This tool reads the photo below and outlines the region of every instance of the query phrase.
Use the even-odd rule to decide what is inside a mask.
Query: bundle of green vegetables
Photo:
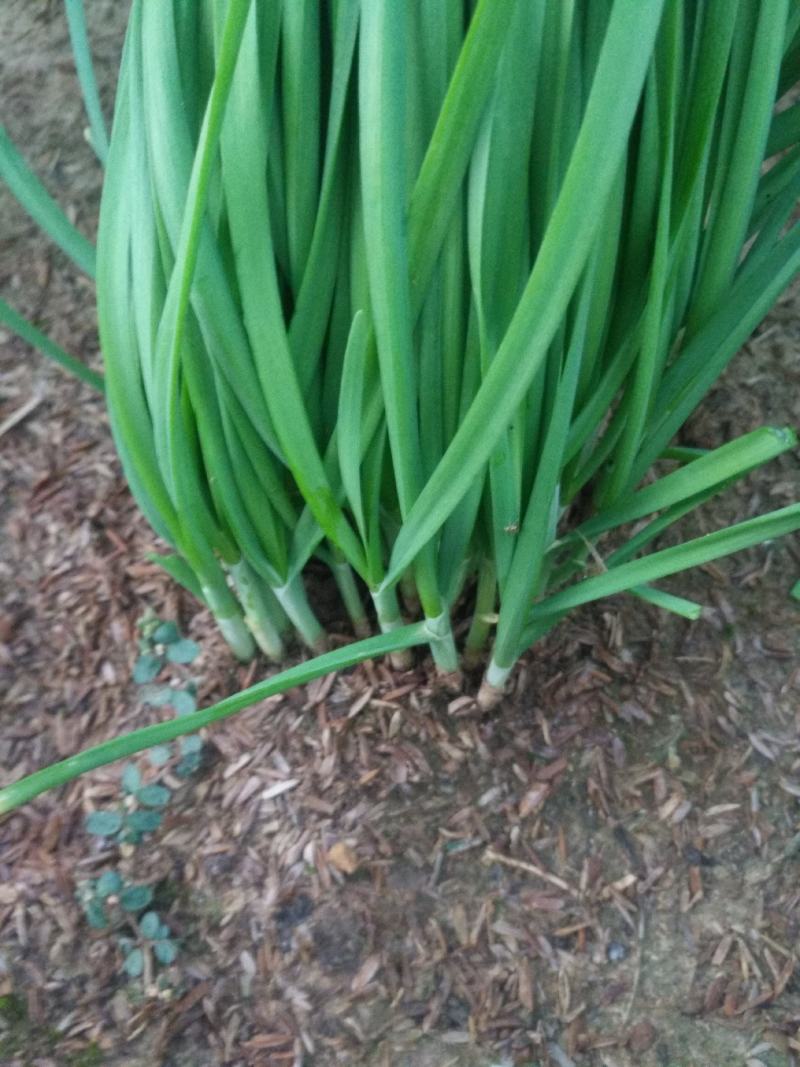
[[[623,591],[693,619],[700,606],[652,585],[663,577],[800,528],[800,503],[665,549],[653,545],[672,524],[755,467],[796,445],[789,429],[763,428],[708,452],[675,444],[675,435],[800,267],[800,227],[792,221],[800,189],[800,108],[791,95],[800,77],[800,0],[476,0],[133,0],[109,150],[96,258],[100,331],[113,432],[130,486],[152,526],[175,551],[160,562],[209,606],[237,656],[250,657],[254,641],[276,660],[289,627],[314,651],[326,640],[307,598],[303,574],[313,558],[330,567],[357,636],[376,627],[383,633],[262,684],[273,687],[375,654],[427,643],[442,672],[487,659],[480,701],[493,705],[519,656],[576,606]],[[92,270],[90,256],[6,141],[0,142],[0,173],[78,262]],[[100,155],[105,145],[96,105],[91,130]],[[90,103],[95,95],[83,47],[82,78]],[[453,619],[466,620],[463,643],[454,639]]]

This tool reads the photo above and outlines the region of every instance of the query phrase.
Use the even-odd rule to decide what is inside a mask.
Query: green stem
[[[332,571],[343,602],[350,618],[355,632],[358,637],[367,637],[371,631],[359,590],[356,583],[353,570],[337,550],[334,554],[334,558],[331,564]]]
[[[273,590],[278,601],[294,626],[303,642],[313,651],[320,652],[326,648],[326,638],[325,633],[308,602],[301,575],[297,576],[284,586]]]
[[[280,662],[284,654],[284,647],[281,639],[279,624],[275,622],[273,608],[278,608],[282,617],[284,613],[273,596],[270,601],[264,594],[266,590],[259,578],[243,559],[230,568],[232,578],[244,611],[244,618],[259,648],[273,661]]]
[[[46,791],[74,779],[88,771],[199,730],[293,687],[305,684],[318,677],[351,667],[365,660],[425,643],[430,639],[423,623],[416,623],[392,632],[349,644],[344,648],[322,655],[281,672],[209,707],[184,716],[149,726],[112,739],[38,771],[0,790],[0,815],[5,814]]]
[[[493,622],[492,618],[496,605],[497,576],[494,561],[489,557],[484,557],[479,572],[474,614],[465,645],[465,662],[467,666],[476,666],[481,657]]]
[[[398,601],[395,586],[386,589],[372,592],[372,597],[376,612],[379,626],[382,633],[387,634],[399,629],[404,625]]]
[[[73,53],[77,72],[84,100],[85,109],[90,125],[92,147],[102,164],[106,164],[109,149],[108,136],[101,105],[91,57],[83,0],[66,0],[66,11]]]
[[[235,600],[229,590],[218,587],[216,582],[214,586],[203,584],[202,589],[203,596],[210,609],[223,636],[236,658],[243,662],[251,660],[255,652],[254,641]]]
[[[399,583],[405,608],[409,616],[413,617],[417,615],[420,611],[421,606],[414,576],[413,568],[409,568],[402,576]]]
[[[381,632],[385,634],[392,634],[402,628],[404,624],[397,597],[396,586],[387,589],[378,591],[372,591],[371,594]],[[408,670],[411,665],[411,658],[409,653],[405,650],[394,653],[390,658],[390,662],[396,670]]]
[[[429,642],[432,655],[437,668],[444,673],[451,674],[459,671],[459,659],[453,635],[449,611],[446,610],[436,617],[426,617],[425,624],[430,636]]]

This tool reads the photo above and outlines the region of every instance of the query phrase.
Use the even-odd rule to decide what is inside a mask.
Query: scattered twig
[[[500,864],[525,871],[577,897],[579,896],[578,891],[563,880],[533,864],[502,855],[491,849],[487,849],[485,856],[486,862],[496,862]]]
[[[28,399],[25,403],[5,419],[0,425],[0,438],[21,422],[39,406],[43,400],[43,396],[39,395],[34,395]]]

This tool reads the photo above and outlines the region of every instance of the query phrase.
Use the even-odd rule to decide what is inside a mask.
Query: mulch
[[[83,829],[83,816],[118,795],[120,769],[107,768],[29,806],[0,823],[0,994],[22,996],[30,1026],[49,1035],[30,1063],[59,1064],[88,1047],[102,1050],[108,1063],[289,1064],[415,1064],[421,1049],[433,1048],[437,1062],[468,1063],[471,1049],[495,1049],[504,1062],[619,1065],[675,1062],[677,1019],[733,1036],[754,1065],[771,1049],[789,1063],[799,1050],[800,988],[797,977],[800,756],[796,611],[785,593],[797,549],[786,545],[753,551],[692,576],[691,592],[713,606],[703,624],[689,625],[624,601],[578,614],[528,657],[502,710],[485,718],[474,704],[475,678],[456,694],[440,687],[423,658],[406,674],[376,662],[264,703],[208,733],[203,774],[181,785],[161,830],[138,848],[98,849]],[[0,760],[10,778],[162,713],[141,705],[130,679],[138,617],[149,607],[180,622],[204,647],[195,672],[203,702],[250,682],[263,668],[234,666],[207,618],[143,556],[156,545],[124,488],[101,414],[75,422],[75,385],[62,383],[4,439],[1,463],[9,493],[3,544],[2,657],[8,683],[3,698]],[[164,988],[124,978],[113,938],[89,931],[75,897],[76,885],[112,866],[157,889],[182,949]],[[789,467],[735,495],[736,518],[794,488]],[[13,342],[2,351],[12,383],[30,372]]]

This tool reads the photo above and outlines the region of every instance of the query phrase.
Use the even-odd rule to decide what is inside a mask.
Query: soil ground
[[[576,614],[527,658],[503,707],[486,718],[474,708],[475,678],[458,694],[441,691],[422,659],[404,674],[373,663],[255,707],[207,735],[202,772],[182,781],[171,763],[158,774],[177,789],[160,830],[136,848],[99,847],[83,828],[85,814],[118,796],[120,767],[107,768],[33,803],[0,824],[0,1062],[15,1067],[213,1067],[334,1067],[489,1067],[493,1064],[595,1067],[789,1067],[800,1061],[800,746],[798,605],[787,594],[800,572],[798,543],[790,539],[700,570],[669,585],[710,606],[693,625],[622,598]],[[204,649],[198,663],[173,675],[196,677],[202,702],[232,692],[264,671],[234,664],[202,611],[145,558],[158,545],[127,494],[100,400],[6,333],[0,336],[0,765],[5,781],[164,712],[143,706],[131,677],[138,620],[148,610],[178,622]],[[82,136],[84,122],[60,3],[6,0],[0,13],[1,118],[49,188],[89,234],[95,227],[100,173]],[[685,440],[707,447],[761,424],[800,424],[800,288],[795,287],[763,325],[685,431]],[[69,349],[98,366],[92,290],[0,189],[0,292]],[[75,895],[78,885],[112,866],[156,891],[156,905],[181,943],[174,965],[127,979],[115,937],[89,928]],[[682,526],[683,537],[798,499],[800,475],[794,454],[776,462]],[[88,7],[106,105],[110,105],[125,5],[93,0]]]

